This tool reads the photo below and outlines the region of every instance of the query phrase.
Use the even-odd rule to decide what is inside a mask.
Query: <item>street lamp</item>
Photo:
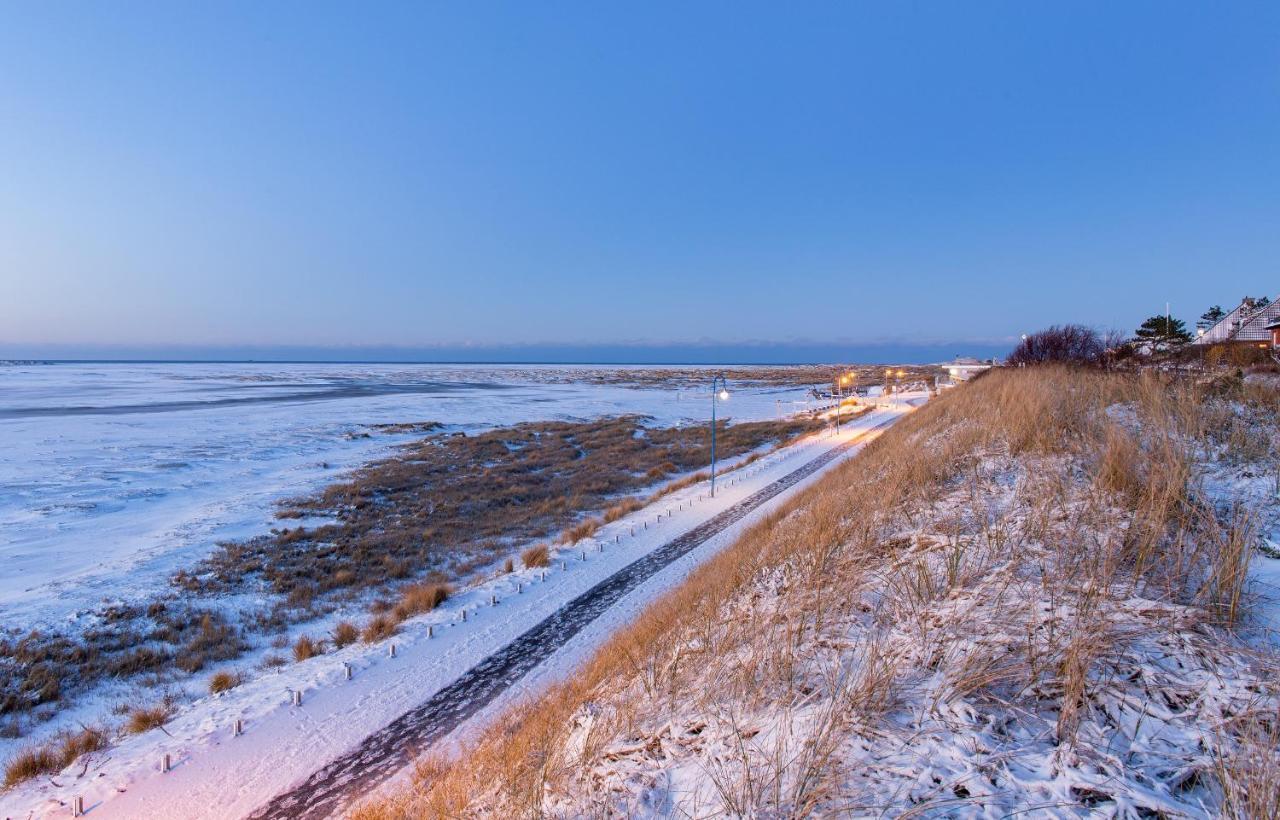
[[[726,380],[723,374],[718,374],[713,377],[711,388],[711,464],[710,495],[714,498],[715,490],[716,462],[716,400],[727,401],[729,397]],[[721,387],[717,394],[717,383]]]
[[[838,435],[840,428],[840,417],[844,395],[844,390],[845,386],[849,385],[851,380],[851,373],[845,373],[839,380],[840,389],[838,393],[835,420],[835,430]]]

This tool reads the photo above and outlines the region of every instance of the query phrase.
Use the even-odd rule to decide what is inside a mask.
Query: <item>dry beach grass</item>
[[[391,458],[374,463],[316,497],[293,501],[281,510],[288,521],[299,515],[328,515],[334,523],[319,527],[292,526],[250,541],[224,545],[204,563],[174,576],[173,590],[144,605],[109,605],[85,620],[93,626],[78,632],[37,631],[0,637],[0,711],[8,736],[19,736],[48,719],[79,694],[104,681],[141,681],[148,686],[167,685],[235,659],[270,634],[284,637],[289,626],[317,618],[362,596],[376,597],[372,619],[362,626],[338,624],[331,645],[383,640],[396,632],[399,622],[433,608],[448,596],[451,582],[466,579],[505,557],[512,566],[519,545],[563,531],[568,543],[588,535],[598,524],[643,505],[639,494],[663,483],[683,485],[696,477],[680,475],[703,465],[710,455],[706,427],[654,428],[635,416],[591,421],[526,424],[469,436],[437,434],[431,424],[415,427],[431,434]],[[727,459],[770,444],[779,445],[822,424],[808,418],[720,426],[719,454]],[[292,645],[291,657],[299,663],[325,651],[327,641],[304,635]],[[218,605],[228,595],[266,602],[237,612]],[[260,663],[265,669],[286,661],[273,654]],[[13,776],[34,768],[14,760]],[[200,688],[215,688],[226,681],[208,680]]]
[[[921,409],[708,562],[608,643],[568,682],[504,714],[455,760],[426,757],[411,788],[353,813],[360,820],[418,817],[621,817],[658,811],[696,816],[936,815],[977,811],[1101,811],[1140,816],[1272,816],[1280,800],[1280,754],[1275,743],[1280,684],[1274,653],[1244,643],[1251,628],[1245,572],[1265,510],[1227,504],[1203,491],[1204,465],[1245,465],[1249,471],[1275,471],[1276,393],[1229,376],[1197,384],[1142,375],[1030,368],[996,372]]]

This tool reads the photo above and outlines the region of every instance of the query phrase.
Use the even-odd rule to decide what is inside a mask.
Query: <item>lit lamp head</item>
[[[904,370],[899,369],[896,373],[897,378],[903,378],[905,374]]]
[[[718,395],[719,399],[726,402],[729,398],[729,393],[726,388],[722,388]]]

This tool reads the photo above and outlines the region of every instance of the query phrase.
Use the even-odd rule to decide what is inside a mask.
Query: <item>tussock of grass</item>
[[[572,545],[592,536],[596,533],[603,524],[602,520],[594,518],[588,518],[564,530],[560,537],[560,543]]]
[[[323,654],[324,648],[323,643],[312,638],[306,635],[302,635],[295,642],[292,649],[294,660],[297,662],[305,661],[318,655]]]
[[[210,678],[209,689],[212,694],[216,694],[227,691],[240,685],[242,681],[242,676],[237,672],[227,671],[223,670],[216,673]]]
[[[4,789],[24,781],[43,774],[54,774],[64,769],[81,756],[103,749],[107,743],[106,731],[97,727],[85,727],[77,732],[65,731],[59,733],[46,744],[21,750],[5,764]]]
[[[408,586],[401,591],[400,599],[393,609],[394,615],[398,620],[402,621],[416,615],[431,611],[445,601],[453,592],[452,586],[445,583],[428,583],[424,582]]]
[[[335,626],[333,634],[333,641],[335,646],[340,649],[359,640],[359,629],[353,624],[346,621],[342,621]]]
[[[539,544],[524,550],[521,555],[522,564],[527,568],[536,568],[549,566],[549,548],[544,544]]]
[[[132,734],[141,733],[161,726],[169,720],[173,713],[173,707],[168,701],[150,706],[133,708],[129,713],[125,725],[125,730]]]
[[[42,746],[22,749],[7,762],[5,768],[4,787],[8,788],[19,783],[43,774],[52,774],[64,768],[52,747]]]
[[[388,615],[382,614],[373,617],[364,628],[361,638],[367,643],[373,643],[392,636],[397,633],[397,621]]]

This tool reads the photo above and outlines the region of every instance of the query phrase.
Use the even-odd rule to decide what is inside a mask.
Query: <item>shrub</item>
[[[526,568],[543,567],[549,566],[549,552],[548,547],[544,544],[540,544],[529,548],[524,551],[521,556],[522,562]]]
[[[211,678],[209,684],[210,693],[217,694],[229,690],[237,686],[242,682],[242,678],[238,673],[227,671],[221,671],[214,674]]]
[[[514,571],[514,559],[510,557],[505,559],[503,566],[503,572],[508,574]]]
[[[342,648],[356,642],[359,638],[359,631],[355,625],[347,621],[344,621],[337,624],[333,633],[333,642],[337,648]]]

